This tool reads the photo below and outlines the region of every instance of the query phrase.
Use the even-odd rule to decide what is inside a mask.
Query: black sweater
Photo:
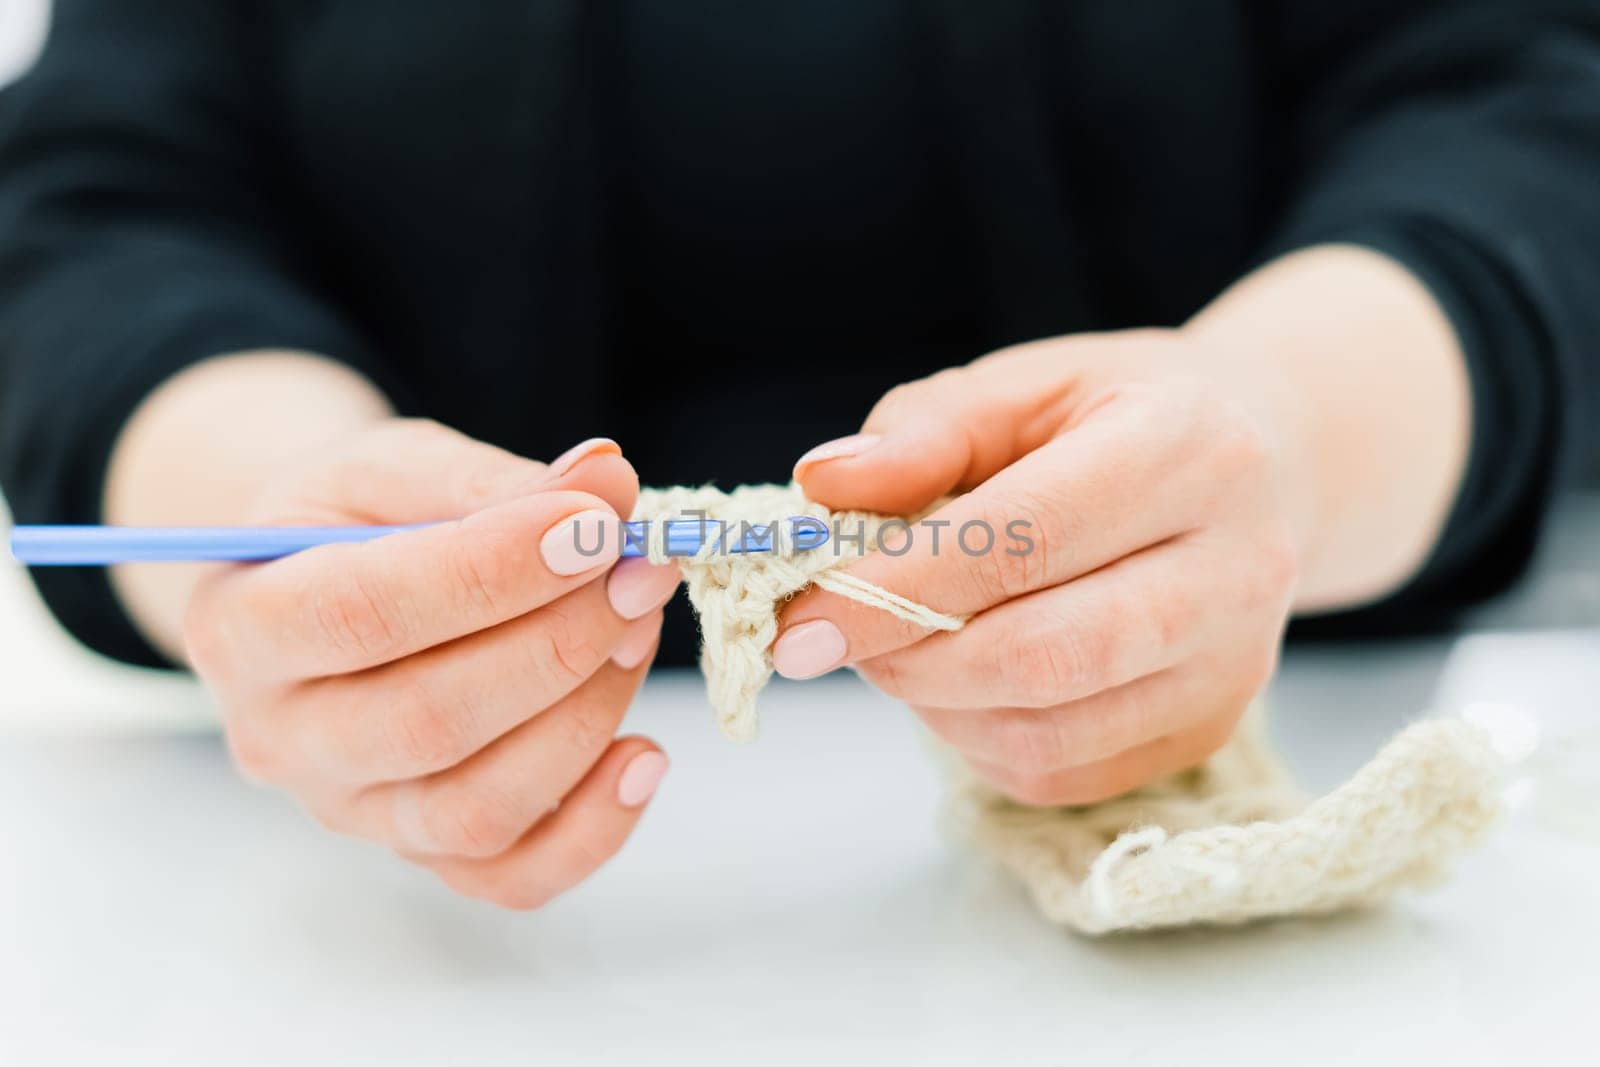
[[[565,0],[444,4],[431,0],[61,0],[39,65],[0,98],[0,479],[18,521],[95,522],[108,450],[125,416],[164,377],[211,354],[263,347],[308,349],[351,363],[377,381],[400,407],[538,458],[594,433],[617,437],[647,483],[783,479],[804,447],[852,429],[886,388],[1014,341],[1084,330],[1179,323],[1246,270],[1283,251],[1325,241],[1357,242],[1389,253],[1422,277],[1452,317],[1470,358],[1476,431],[1469,472],[1447,530],[1421,577],[1385,603],[1336,621],[1363,630],[1433,623],[1512,579],[1525,562],[1558,473],[1591,448],[1600,392],[1600,3],[1577,0],[1186,0],[970,3],[965,0]],[[52,608],[81,640],[116,657],[154,663],[96,570],[40,570],[35,577]]]

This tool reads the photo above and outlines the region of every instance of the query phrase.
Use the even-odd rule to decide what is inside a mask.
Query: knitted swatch
[[[1254,708],[1228,745],[1204,765],[1099,804],[1075,807],[1031,807],[1015,803],[958,769],[957,811],[974,840],[1024,882],[1041,911],[1053,921],[1086,934],[1207,923],[1236,923],[1269,916],[1320,913],[1376,903],[1399,888],[1438,880],[1450,858],[1479,838],[1499,810],[1498,762],[1481,730],[1460,721],[1423,721],[1405,729],[1347,783],[1309,804],[1266,741],[1263,716]],[[857,556],[833,548],[728,555],[709,548],[693,558],[677,556],[703,633],[701,664],[722,730],[736,742],[754,739],[757,697],[772,674],[770,651],[781,602],[812,583],[931,629],[957,630],[965,620],[941,614],[839,571]],[[748,486],[727,494],[711,488],[644,490],[633,517],[643,519],[697,518],[730,522],[763,524],[803,514],[851,532],[864,528],[869,547],[890,517],[830,511],[806,500],[795,486]],[[648,552],[658,564],[669,558],[655,537]]]

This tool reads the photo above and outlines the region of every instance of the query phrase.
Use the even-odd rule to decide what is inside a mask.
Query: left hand
[[[1261,415],[1266,389],[1210,370],[1227,363],[1182,332],[1148,330],[1047,340],[1007,349],[893,390],[877,403],[860,435],[814,449],[795,468],[807,495],[831,507],[910,515],[951,493],[963,493],[926,518],[946,526],[915,526],[905,553],[874,552],[850,567],[850,573],[942,612],[973,617],[959,633],[934,633],[813,587],[786,609],[772,658],[780,674],[807,678],[849,663],[882,691],[905,701],[986,780],[1025,804],[1078,804],[1098,801],[1203,761],[1228,740],[1246,706],[1273,672],[1297,577],[1296,510],[1271,422]],[[891,551],[904,546],[904,531],[885,540]]]

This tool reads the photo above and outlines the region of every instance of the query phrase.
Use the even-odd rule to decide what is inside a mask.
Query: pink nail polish
[[[616,665],[625,670],[630,670],[636,667],[646,659],[655,643],[659,634],[661,622],[660,617],[636,619],[628,625],[613,652],[611,658]]]
[[[649,800],[656,790],[669,765],[667,757],[659,751],[648,750],[633,757],[626,766],[618,780],[617,795],[619,803],[628,808],[637,808]]]
[[[831,621],[820,619],[799,624],[784,632],[775,643],[772,654],[773,665],[778,673],[789,679],[807,679],[823,674],[840,665],[846,657],[847,644],[840,630]]]
[[[612,570],[607,579],[607,594],[614,611],[623,618],[636,619],[664,605],[676,590],[681,578],[681,571],[676,564],[655,565],[642,558],[622,559]]]
[[[540,550],[547,567],[557,575],[570,576],[608,565],[618,558],[621,548],[621,533],[616,515],[595,508],[577,513],[551,527],[541,539]]]
[[[594,437],[581,442],[564,452],[549,464],[547,471],[548,478],[553,480],[565,475],[586,459],[599,454],[621,454],[621,448],[615,441],[604,437]]]
[[[820,444],[807,452],[796,462],[794,470],[797,474],[805,466],[824,461],[858,456],[878,444],[881,438],[878,434],[855,434]]]

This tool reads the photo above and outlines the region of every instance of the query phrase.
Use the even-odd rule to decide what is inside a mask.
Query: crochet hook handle
[[[23,525],[13,528],[10,551],[19,562],[32,566],[83,566],[138,562],[267,561],[325,544],[363,542],[396,533],[420,529],[429,524],[402,526],[291,527],[141,527],[50,525]],[[773,551],[776,546],[771,526],[740,527],[693,519],[665,521],[666,551],[671,556],[693,556],[708,539],[730,553]],[[790,520],[789,547],[806,551],[828,541],[828,529],[821,521],[800,515]],[[663,536],[646,521],[624,523],[622,557],[646,556],[647,538]]]

